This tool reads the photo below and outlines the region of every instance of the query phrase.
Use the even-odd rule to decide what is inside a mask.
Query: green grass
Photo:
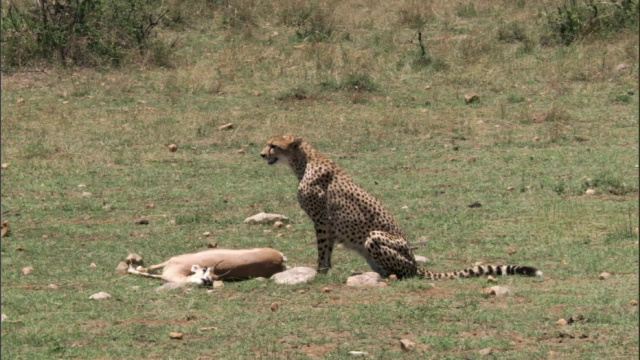
[[[589,359],[613,358],[636,359],[638,355],[638,301],[638,34],[623,32],[566,46],[542,46],[536,41],[544,34],[543,3],[519,1],[512,4],[481,1],[470,5],[441,1],[418,10],[414,1],[400,1],[392,11],[386,2],[319,2],[313,10],[296,1],[272,3],[238,2],[243,8],[193,23],[183,31],[164,29],[163,37],[180,39],[170,69],[132,65],[118,70],[48,69],[44,72],[16,70],[2,77],[2,175],[2,220],[9,221],[10,236],[2,239],[2,312],[9,317],[2,323],[2,357],[14,359],[86,358],[229,358],[345,359],[350,351],[366,351],[375,359],[416,358],[480,358],[479,350],[489,348],[501,359],[561,358]],[[498,285],[510,287],[515,295],[503,298],[483,296],[484,278],[430,283],[413,278],[374,289],[353,289],[343,285],[352,270],[368,270],[365,260],[343,249],[335,250],[332,273],[308,285],[290,287],[255,281],[229,283],[209,295],[205,289],[154,292],[159,283],[145,278],[115,276],[113,270],[131,251],[141,254],[147,264],[162,262],[173,255],[200,250],[213,240],[226,247],[243,248],[269,246],[285,252],[291,266],[316,266],[314,227],[296,203],[296,180],[289,169],[266,166],[258,155],[268,136],[285,133],[300,135],[333,159],[392,211],[432,270],[452,270],[478,262],[535,265],[545,271],[545,279],[501,278]],[[294,229],[273,230],[269,225],[245,225],[243,219],[262,210],[289,215]],[[415,28],[421,26],[427,53],[441,65],[414,66],[420,57]],[[321,41],[297,35],[315,26],[328,26]],[[303,28],[291,20],[317,10],[315,23]],[[399,339],[414,340],[417,348],[409,354],[400,350]],[[587,319],[562,328],[555,321],[581,315]],[[112,294],[111,300],[92,301],[87,298],[100,290]],[[464,94],[477,93],[481,101],[466,106]],[[183,340],[170,340],[172,330],[185,333]],[[613,276],[601,282],[597,276],[605,270]],[[234,128],[220,132],[217,127],[232,122]],[[619,63],[628,64],[625,73],[614,70]],[[24,277],[20,270],[29,265],[34,270]],[[166,147],[173,143],[180,148],[173,154]],[[149,225],[135,224],[141,218],[149,219]]]

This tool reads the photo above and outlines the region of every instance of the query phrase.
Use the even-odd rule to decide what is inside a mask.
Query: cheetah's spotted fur
[[[530,266],[498,266],[484,265],[453,272],[435,273],[417,265],[409,243],[396,221],[377,199],[361,188],[334,162],[318,152],[300,138],[287,135],[272,137],[260,154],[269,164],[284,163],[292,168],[299,182],[297,198],[300,205],[312,220],[316,231],[318,254],[318,271],[326,273],[331,267],[331,258],[335,243],[342,243],[345,247],[354,250],[364,257],[372,269],[384,277],[394,274],[399,278],[416,276],[431,279],[452,278],[478,276],[485,274],[542,276],[541,272]]]

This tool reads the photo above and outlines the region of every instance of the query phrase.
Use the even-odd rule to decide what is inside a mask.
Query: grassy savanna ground
[[[624,32],[577,42],[569,46],[541,46],[538,39],[544,35],[544,8],[554,10],[553,1],[474,1],[474,5],[436,0],[425,8],[412,1],[352,1],[321,3],[332,37],[318,43],[300,40],[278,15],[296,2],[254,3],[238,2],[252,17],[232,27],[222,11],[180,30],[162,29],[161,36],[177,41],[171,69],[132,64],[118,70],[48,69],[44,72],[15,71],[2,77],[2,164],[2,216],[12,230],[2,243],[2,357],[9,359],[84,358],[228,359],[243,358],[349,358],[348,351],[365,351],[373,358],[477,358],[481,349],[492,348],[495,358],[531,359],[551,357],[585,359],[638,358],[638,306],[629,303],[638,299],[638,34]],[[475,262],[533,264],[545,271],[545,279],[501,278],[498,283],[514,291],[510,297],[488,297],[480,292],[489,285],[484,278],[433,283],[411,279],[378,288],[355,289],[343,285],[352,270],[369,270],[363,259],[340,248],[335,253],[332,273],[308,285],[291,287],[256,281],[229,283],[210,294],[204,289],[155,292],[159,282],[143,278],[114,276],[113,269],[130,252],[140,253],[148,264],[161,262],[173,255],[204,249],[209,241],[235,248],[270,246],[285,252],[291,266],[316,266],[313,225],[296,204],[294,175],[284,167],[269,167],[257,156],[267,137],[281,133],[299,134],[338,162],[363,187],[381,199],[395,215],[432,270],[459,269]],[[269,225],[244,225],[242,219],[261,211],[282,213],[290,216],[293,230],[272,230]],[[427,19],[423,32],[429,61],[421,60],[414,24]],[[516,20],[529,41],[514,41],[504,34]],[[91,301],[88,296],[103,290],[113,295],[109,300]],[[401,337],[417,343],[412,353],[400,350]],[[585,318],[565,327],[555,324],[559,318]],[[481,101],[467,106],[464,94],[477,93]],[[172,330],[184,333],[182,341],[168,338]],[[613,275],[605,281],[597,280],[603,270]],[[218,131],[219,125],[234,123],[232,130]],[[180,148],[173,154],[166,149],[172,142]],[[141,218],[149,219],[149,226],[135,224]]]

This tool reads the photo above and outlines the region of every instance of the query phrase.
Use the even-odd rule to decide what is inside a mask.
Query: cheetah
[[[531,266],[521,266],[505,265],[501,266],[481,265],[457,271],[437,273],[417,265],[408,240],[396,221],[379,200],[358,186],[336,163],[317,151],[301,138],[288,135],[270,137],[260,156],[265,159],[269,165],[280,163],[288,165],[293,171],[299,182],[297,196],[299,204],[313,222],[316,234],[318,255],[318,272],[326,274],[332,266],[331,261],[334,245],[341,243],[344,247],[355,251],[365,258],[370,267],[384,278],[393,275],[399,278],[418,277],[428,279],[439,279],[462,278],[485,275],[509,275],[542,276],[542,272]]]

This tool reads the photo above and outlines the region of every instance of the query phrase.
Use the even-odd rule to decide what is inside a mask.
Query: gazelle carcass
[[[276,273],[286,270],[286,257],[280,252],[270,248],[234,249],[214,248],[195,253],[185,254],[172,257],[163,263],[144,268],[139,265],[136,269],[130,263],[128,273],[138,275],[160,279],[168,282],[189,283],[200,285],[211,285],[213,281],[221,279],[230,280],[241,280],[262,277],[268,278]],[[149,273],[162,268],[162,275]],[[217,271],[221,275],[216,275]]]

